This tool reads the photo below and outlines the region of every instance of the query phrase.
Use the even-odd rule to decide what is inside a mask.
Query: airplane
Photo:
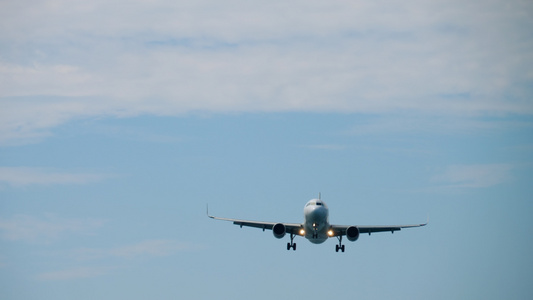
[[[245,226],[259,228],[266,230],[272,230],[274,237],[281,239],[288,233],[290,236],[290,241],[287,245],[287,250],[291,249],[296,250],[296,244],[294,240],[295,235],[304,237],[312,243],[316,244],[320,244],[324,242],[329,238],[337,237],[338,243],[335,248],[336,252],[345,252],[345,245],[342,244],[342,239],[344,235],[348,240],[353,242],[357,240],[362,232],[370,234],[374,232],[391,232],[398,231],[404,228],[420,227],[428,224],[428,222],[422,224],[385,226],[381,225],[375,226],[343,225],[331,225],[329,222],[329,210],[325,202],[321,200],[320,193],[318,199],[312,199],[305,204],[304,211],[304,223],[300,224],[294,223],[279,223],[271,222],[251,221],[217,217],[209,215],[208,206],[207,209],[207,217],[217,220],[230,221],[241,227]]]

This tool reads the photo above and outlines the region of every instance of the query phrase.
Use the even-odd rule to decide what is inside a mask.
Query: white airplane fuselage
[[[304,222],[305,238],[313,243],[318,244],[325,242],[328,238],[328,230],[330,229],[329,218],[329,209],[322,200],[318,199],[313,199],[308,202],[304,208]]]

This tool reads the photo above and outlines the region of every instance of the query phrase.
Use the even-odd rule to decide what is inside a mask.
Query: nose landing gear
[[[318,237],[318,225],[315,223],[313,223],[313,237],[312,235],[313,239],[317,239]]]

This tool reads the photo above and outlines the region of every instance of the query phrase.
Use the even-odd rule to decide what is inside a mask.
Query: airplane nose
[[[315,207],[311,213],[312,218],[315,220],[323,220],[326,216],[327,212],[325,211],[327,210],[322,207]]]

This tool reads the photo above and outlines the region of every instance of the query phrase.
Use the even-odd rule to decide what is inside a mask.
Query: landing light
[[[303,229],[301,229],[299,233],[301,234],[299,235],[303,235],[301,236],[305,235],[305,230]]]
[[[333,230],[329,230],[328,233],[329,236],[333,236],[334,234]]]

